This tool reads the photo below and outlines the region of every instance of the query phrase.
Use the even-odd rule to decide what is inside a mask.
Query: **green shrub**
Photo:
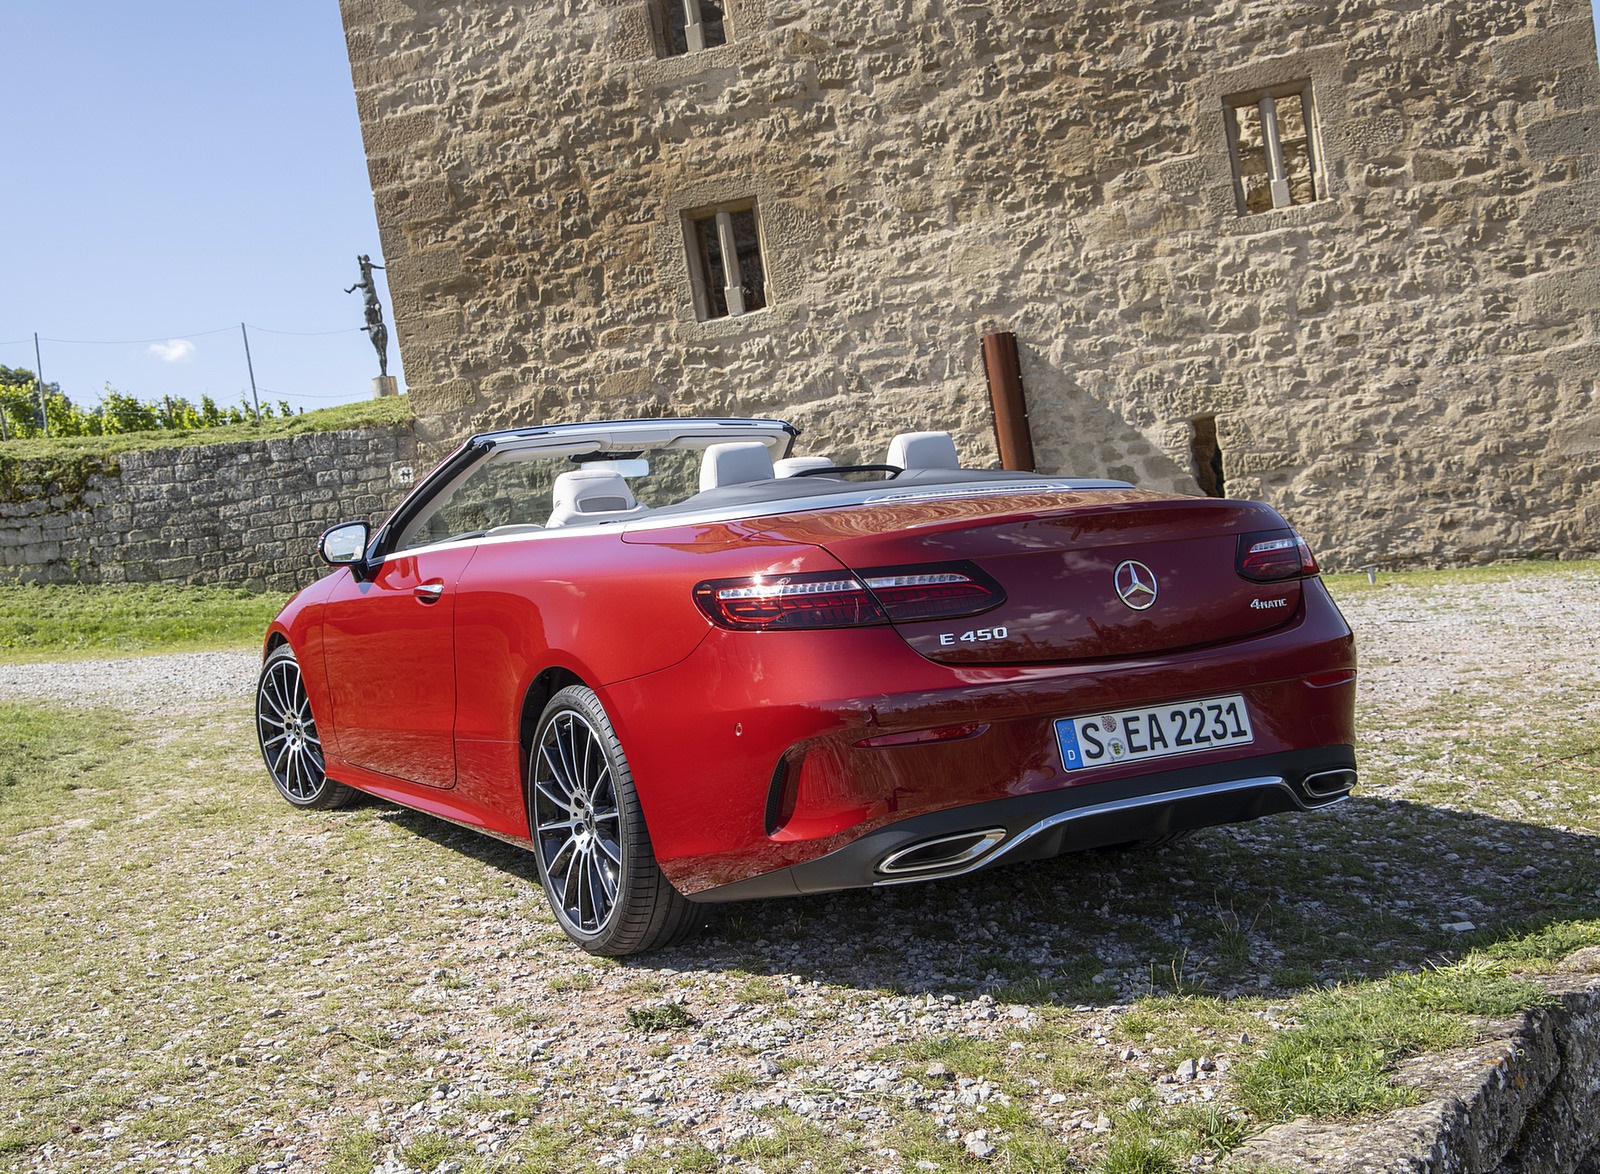
[[[102,436],[155,431],[191,431],[256,422],[255,407],[248,401],[223,408],[208,395],[202,396],[198,407],[183,397],[162,396],[160,400],[142,401],[106,385],[98,406],[84,410],[48,384],[45,389],[45,404],[50,437]],[[0,413],[4,418],[8,437],[24,439],[43,436],[38,417],[39,401],[35,387],[18,384],[0,384]],[[270,402],[260,406],[261,420],[296,415],[288,403],[280,400],[276,409]]]

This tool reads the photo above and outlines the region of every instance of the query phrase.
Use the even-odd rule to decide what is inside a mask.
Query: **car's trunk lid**
[[[918,495],[912,500],[885,499],[855,507],[774,518],[752,525],[771,536],[821,545],[855,572],[969,561],[1004,590],[1005,602],[983,613],[962,618],[898,622],[897,630],[917,651],[935,661],[979,665],[1040,663],[1139,656],[1244,638],[1285,624],[1300,608],[1298,579],[1262,584],[1243,579],[1235,569],[1240,535],[1288,529],[1275,511],[1257,503],[1163,495],[1133,490],[1089,490],[1063,493]]]

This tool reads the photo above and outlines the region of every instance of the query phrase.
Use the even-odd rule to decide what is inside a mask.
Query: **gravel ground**
[[[1149,877],[1102,855],[1089,881],[1082,865],[1039,865],[1037,881],[1014,878],[764,904],[733,914],[735,927],[626,966],[597,966],[550,941],[549,926],[530,918],[466,920],[448,958],[404,960],[418,969],[417,1013],[382,1024],[393,1049],[426,1054],[431,1092],[409,1103],[349,1091],[299,1115],[291,1128],[260,1121],[252,1127],[266,1151],[258,1171],[322,1169],[331,1139],[355,1123],[377,1135],[381,1174],[410,1170],[397,1154],[416,1138],[444,1134],[484,1162],[515,1147],[530,1121],[512,1112],[461,1111],[475,1097],[538,1096],[545,1105],[586,1102],[634,1120],[633,1134],[595,1153],[602,1167],[629,1168],[643,1153],[671,1169],[673,1147],[702,1146],[722,1165],[759,1170],[759,1161],[735,1156],[741,1140],[773,1132],[770,1110],[779,1105],[839,1136],[872,1143],[896,1116],[926,1114],[934,1133],[985,1159],[1006,1146],[1006,1130],[984,1128],[985,1114],[1017,1100],[1043,1126],[1091,1155],[1113,1122],[1068,1085],[1037,1078],[1009,1091],[952,1063],[910,1058],[919,1046],[955,1039],[1017,1051],[1018,1036],[1048,1020],[1099,1066],[1103,1079],[1142,1082],[1151,1103],[1207,1105],[1222,1096],[1230,1064],[1279,1023],[1273,1006],[1251,1009],[1252,1028],[1197,1028],[1186,1050],[1130,1038],[1119,1025],[1130,1004],[1153,988],[1150,949],[1124,932],[1148,899],[1122,890]],[[1454,697],[1513,732],[1520,714],[1571,703],[1578,719],[1600,724],[1600,572],[1587,571],[1348,593],[1340,603],[1361,641],[1362,769],[1399,764],[1412,744],[1432,734],[1438,707]],[[1512,824],[1467,823],[1412,803],[1398,769],[1360,791],[1367,802],[1299,821],[1282,819],[1204,833],[1211,857],[1275,852],[1315,860],[1343,839],[1376,861],[1373,879],[1330,872],[1324,879],[1439,931],[1515,921],[1528,910],[1494,894],[1514,891],[1538,872]],[[0,667],[0,696],[118,705],[157,723],[168,712],[248,705],[258,660],[242,652]],[[1162,853],[1176,905],[1143,929],[1187,950],[1191,926],[1219,914],[1206,869],[1178,849]],[[1207,992],[1227,996],[1285,992],[1275,967],[1284,949],[1253,928],[1247,963],[1208,982]],[[1385,954],[1383,942],[1329,945],[1333,960],[1301,984],[1422,965],[1429,957]],[[1082,908],[1083,927],[1042,929],[1035,941],[1018,941],[1015,926],[1033,899],[1028,883],[1048,889],[1052,908]],[[1410,871],[1406,854],[1387,838],[1401,819],[1432,861],[1460,861],[1449,838],[1468,828],[1483,852],[1455,866]],[[630,1027],[623,1012],[646,1002],[680,1008],[674,1030],[656,1034]],[[1319,920],[1326,906],[1290,882],[1273,897],[1290,919]],[[884,1142],[862,1168],[907,1174],[939,1164],[909,1160]],[[405,953],[403,942],[375,941],[340,961],[357,968]],[[205,1155],[201,1145],[150,1155],[157,1168],[183,1168]],[[378,809],[399,835],[424,830],[424,817]],[[456,1042],[440,1050],[428,1045],[442,1003]],[[1016,995],[1017,966],[1045,983],[1033,1000]],[[494,1011],[508,997],[528,1011],[523,1027]],[[266,1008],[255,1048],[273,1048],[273,1008]],[[491,844],[482,857],[501,869],[516,853]],[[478,838],[446,831],[440,838],[467,851]],[[1063,1003],[1050,988],[1096,994]],[[930,905],[953,930],[930,930]],[[1007,974],[993,968],[997,954],[1016,964]]]
[[[220,700],[233,699],[249,705],[260,664],[259,655],[253,652],[197,652],[100,660],[81,660],[10,665],[0,664],[0,699],[31,698],[59,704],[118,707],[141,717],[157,717],[175,711],[192,712],[212,707]]]
[[[1340,598],[1341,609],[1357,634],[1361,668],[1359,699],[1365,709],[1393,714],[1424,708],[1477,683],[1496,678],[1514,678],[1541,697],[1595,681],[1600,663],[1600,574],[1585,571],[1560,575],[1532,575],[1487,582],[1450,583],[1419,589],[1363,591]]]
[[[1470,682],[1492,677],[1521,677],[1534,688],[1561,690],[1565,680],[1593,679],[1600,657],[1600,573],[1576,573],[1554,578],[1534,576],[1481,583],[1446,584],[1425,590],[1361,591],[1340,599],[1341,608],[1357,633],[1362,663],[1360,697],[1363,705],[1404,710],[1426,707]],[[260,663],[255,652],[203,652],[112,659],[0,665],[0,698],[35,698],[61,703],[119,706],[141,716],[157,715],[172,706],[203,707],[229,697],[248,704]]]

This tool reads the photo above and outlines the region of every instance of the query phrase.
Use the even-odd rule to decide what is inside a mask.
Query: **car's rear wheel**
[[[266,659],[258,681],[256,700],[256,720],[258,740],[267,768],[281,796],[297,808],[330,809],[345,806],[354,796],[352,789],[326,778],[323,752],[299,666],[289,646],[285,644],[273,650]]]
[[[530,751],[528,774],[530,827],[544,890],[560,926],[575,943],[593,954],[619,956],[660,948],[684,937],[695,924],[695,907],[671,887],[657,865],[626,757],[602,705],[590,688],[573,685],[560,690],[544,709]]]

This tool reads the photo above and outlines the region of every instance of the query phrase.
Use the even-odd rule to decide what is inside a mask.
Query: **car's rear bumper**
[[[1240,773],[1239,762],[1354,745],[1355,658],[1351,632],[1319,584],[1308,585],[1305,607],[1293,622],[1262,636],[1167,654],[1074,664],[986,668],[937,664],[918,655],[892,630],[884,627],[787,633],[711,633],[693,655],[669,669],[598,689],[627,754],[657,859],[669,882],[693,897],[832,857],[860,839],[919,818],[936,819],[989,804],[1056,804],[1049,812],[1093,806],[1177,773],[1206,782],[1282,774],[1266,767]],[[1065,767],[1054,720],[1232,696],[1243,696],[1254,732],[1252,744],[1079,769]],[[1157,808],[1141,812],[1146,821],[1164,817]],[[1328,768],[1351,764],[1333,755]]]
[[[1351,746],[1332,746],[1176,769],[1084,787],[1065,788],[943,810],[887,824],[826,855],[788,868],[694,893],[692,899],[703,902],[726,902],[806,894],[957,876],[1004,863],[1051,858],[1063,853],[1158,839],[1169,834],[1281,813],[1325,807],[1345,799],[1356,782],[1355,757]]]

